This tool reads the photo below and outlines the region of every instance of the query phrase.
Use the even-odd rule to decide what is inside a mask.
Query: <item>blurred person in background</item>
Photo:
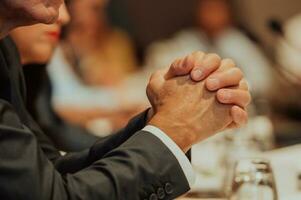
[[[70,11],[71,21],[66,28],[64,40],[56,51],[48,66],[48,71],[53,88],[53,94],[52,101],[55,109],[60,116],[69,123],[76,124],[89,129],[93,132],[101,135],[106,134],[124,126],[127,121],[135,114],[145,109],[145,98],[142,102],[129,97],[128,93],[125,89],[123,80],[136,70],[137,64],[133,47],[129,38],[126,33],[116,28],[111,27],[107,19],[106,10],[107,0],[73,0],[68,2],[68,7]],[[107,130],[102,134],[98,130]]]
[[[278,144],[283,145],[283,146],[296,144],[301,142],[300,132],[301,126],[301,91],[301,38],[300,40],[301,32],[301,14],[297,14],[286,21],[280,22],[274,19],[270,22],[270,26],[275,34],[275,60],[277,64],[276,66],[277,72],[275,78],[275,83],[273,86],[273,91],[269,97],[273,113],[273,121],[276,132]]]
[[[199,0],[196,9],[196,27],[190,30],[185,30],[176,34],[174,38],[155,43],[149,47],[146,59],[146,65],[162,67],[175,58],[180,56],[185,55],[189,52],[194,51],[201,50],[209,52],[217,52],[225,57],[231,58],[237,61],[239,67],[243,70],[250,85],[251,90],[254,96],[265,97],[272,83],[272,79],[270,69],[270,63],[258,46],[241,31],[235,27],[231,9],[230,0]]]
[[[68,13],[63,9],[62,9],[60,18],[56,23],[51,25],[39,24],[17,28],[10,33],[10,35],[16,44],[20,53],[21,61],[24,66],[23,71],[25,75],[27,93],[26,106],[29,111],[40,126],[47,135],[60,150],[68,152],[84,150],[94,144],[98,138],[90,134],[81,127],[65,123],[56,115],[52,108],[50,100],[51,93],[51,89],[46,71],[46,64],[50,59],[59,42],[62,29],[62,26],[67,24],[70,19]]]
[[[64,41],[64,49],[68,56],[71,60],[75,71],[79,73],[85,83],[95,86],[112,85],[116,85],[129,74],[137,69],[137,62],[133,45],[127,33],[110,25],[106,8],[109,0],[72,0],[69,5],[70,14],[72,19],[70,24],[68,24]]]

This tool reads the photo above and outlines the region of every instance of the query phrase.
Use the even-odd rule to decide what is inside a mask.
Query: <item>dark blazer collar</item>
[[[20,96],[24,101],[26,98],[26,88],[22,71],[22,67],[19,54],[16,46],[12,39],[9,37],[7,37],[0,41],[0,74],[1,72],[0,78],[0,82],[7,87],[15,87],[10,89],[14,90],[18,90],[14,92],[18,92]]]
[[[9,63],[8,65],[6,54],[7,56],[7,47],[6,40],[7,40],[6,38],[0,41],[0,98],[5,100],[11,102],[11,86],[9,68]]]

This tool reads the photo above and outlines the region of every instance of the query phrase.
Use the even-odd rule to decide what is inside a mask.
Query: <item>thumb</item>
[[[173,78],[177,76],[182,76],[189,75],[194,68],[202,63],[203,58],[205,57],[205,53],[200,51],[196,51],[198,52],[193,52],[193,53],[189,55],[184,58],[175,60],[171,65],[167,72],[165,76],[165,79],[169,79]]]
[[[191,65],[189,61],[186,57],[185,59],[178,59],[174,61],[168,69],[166,69],[166,73],[164,77],[166,80],[169,79],[179,76],[187,75],[190,74],[191,70],[192,70],[194,65],[192,63]]]

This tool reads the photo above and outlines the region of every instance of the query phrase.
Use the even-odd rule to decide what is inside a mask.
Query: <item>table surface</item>
[[[301,192],[297,186],[298,182],[296,177],[301,171],[301,160],[297,158],[299,158],[301,154],[301,144],[283,148],[274,150],[263,154],[262,157],[269,159],[271,162],[278,191],[279,199],[292,200],[301,200]],[[177,200],[226,200],[219,198],[194,198],[182,197]]]

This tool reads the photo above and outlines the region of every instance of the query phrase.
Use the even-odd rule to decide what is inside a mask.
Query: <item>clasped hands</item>
[[[240,69],[236,67],[234,62],[230,59],[221,59],[217,54],[206,54],[202,52],[196,52],[184,58],[174,61],[170,67],[156,72],[151,77],[147,89],[147,95],[152,107],[149,119],[149,125],[153,125],[160,129],[165,133],[185,152],[190,149],[192,145],[197,143],[221,131],[242,126],[247,123],[248,117],[246,109],[251,100],[251,98],[247,84]]]

